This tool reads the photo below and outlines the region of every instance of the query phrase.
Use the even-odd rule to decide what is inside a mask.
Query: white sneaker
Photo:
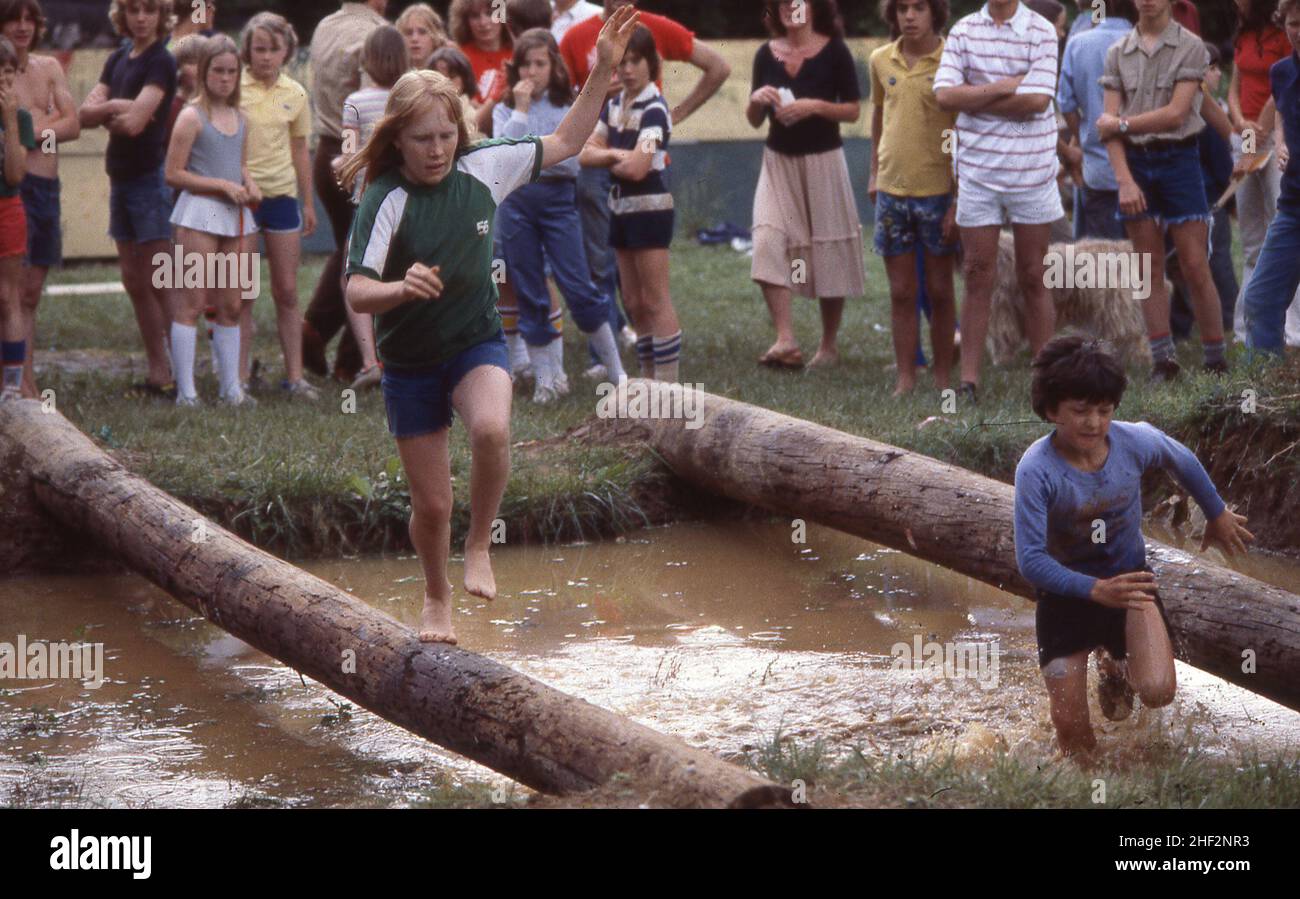
[[[548,405],[553,403],[558,399],[560,394],[553,388],[540,383],[538,383],[535,388],[532,399],[535,404],[542,405]]]
[[[570,392],[570,386],[567,376],[561,371],[556,377],[554,383],[554,389],[557,395],[562,396],[567,396]]]
[[[608,380],[608,369],[604,364],[598,363],[588,368],[584,373],[584,378],[591,380],[601,382]]]
[[[620,332],[619,339],[624,349],[635,347],[638,334],[632,329],[630,325],[625,325]]]
[[[197,395],[190,397],[184,396],[178,393],[175,404],[179,407],[199,407],[203,404]]]
[[[220,398],[220,404],[232,407],[245,407],[250,408],[257,405],[257,400],[248,394],[242,392],[234,397],[224,397]]]
[[[292,399],[305,402],[314,402],[320,399],[320,391],[304,379],[294,382],[283,382],[281,388],[285,395]],[[355,380],[352,387],[356,387]]]

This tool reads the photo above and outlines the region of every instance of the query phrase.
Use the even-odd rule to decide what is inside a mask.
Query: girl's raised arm
[[[542,168],[547,168],[579,154],[594,129],[602,108],[614,67],[621,60],[631,36],[639,22],[639,15],[633,5],[629,4],[616,10],[604,23],[597,42],[597,61],[576,101],[554,132],[541,139],[543,153]]]

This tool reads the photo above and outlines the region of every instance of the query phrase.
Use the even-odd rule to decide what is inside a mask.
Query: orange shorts
[[[27,251],[27,220],[21,196],[17,196],[0,198],[0,259],[17,255],[24,256]]]

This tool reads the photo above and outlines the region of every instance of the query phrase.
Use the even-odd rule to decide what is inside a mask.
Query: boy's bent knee
[[[1176,692],[1176,684],[1172,678],[1162,678],[1158,682],[1146,684],[1134,684],[1134,690],[1145,706],[1155,708],[1166,706],[1173,702]]]

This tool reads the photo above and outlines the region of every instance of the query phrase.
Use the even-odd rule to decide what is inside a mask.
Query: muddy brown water
[[[808,743],[820,737],[832,750],[856,746],[867,752],[953,750],[967,758],[1001,748],[1030,759],[1053,757],[1050,725],[1035,659],[1031,604],[941,568],[827,529],[809,528],[805,545],[793,543],[789,526],[765,522],[681,524],[595,544],[498,548],[494,560],[503,595],[491,604],[459,594],[456,627],[463,644],[550,684],[728,758],[752,751],[780,732]],[[103,643],[105,684],[94,690],[77,680],[0,679],[0,804],[220,807],[234,803],[298,806],[404,806],[449,785],[486,784],[508,790],[509,781],[374,716],[212,626],[139,577],[37,577],[0,580],[0,642],[77,641]],[[1147,744],[1162,737],[1189,738],[1213,752],[1231,752],[1247,744],[1269,751],[1300,748],[1300,714],[1179,663],[1179,697],[1169,710],[1141,711],[1126,723],[1100,723],[1103,745]],[[414,557],[317,562],[305,567],[405,623],[416,623],[424,584]],[[945,677],[928,668],[900,670],[901,644],[932,660],[943,644],[997,644],[998,656],[957,658]],[[1242,570],[1283,587],[1296,583],[1300,563],[1255,557]]]

